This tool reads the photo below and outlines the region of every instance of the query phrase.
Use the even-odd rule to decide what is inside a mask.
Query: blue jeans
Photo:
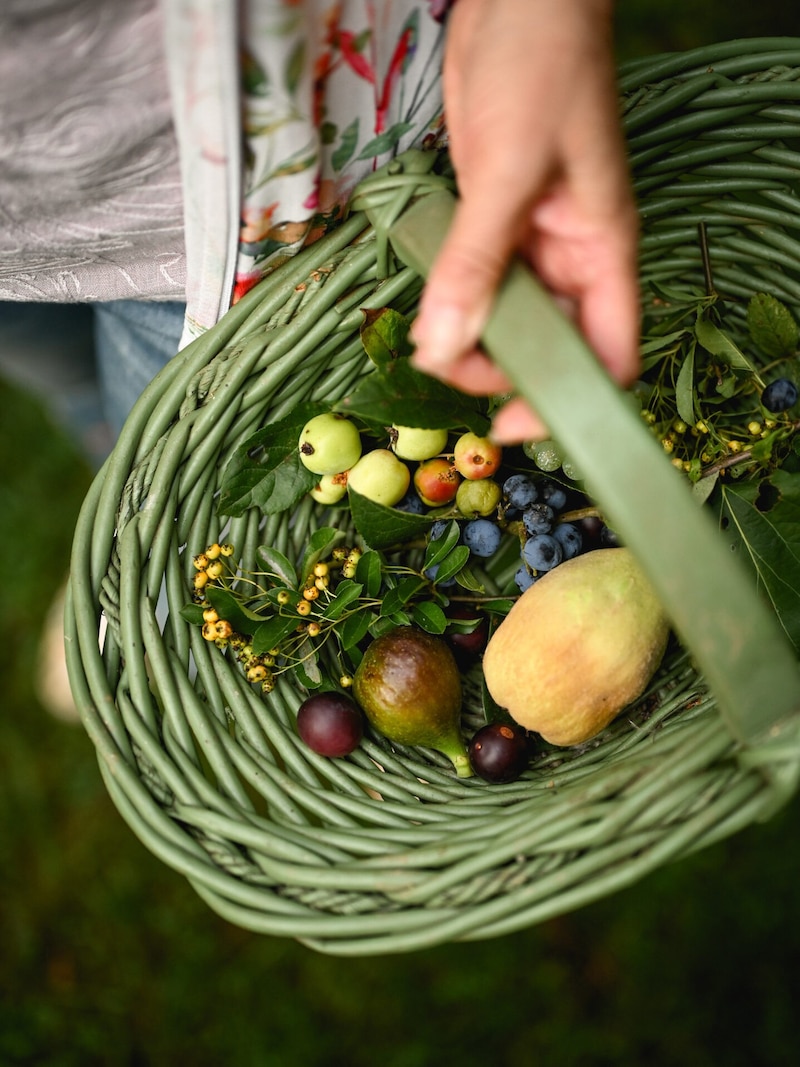
[[[109,452],[133,404],[151,379],[178,350],[185,310],[184,303],[124,300],[97,304],[51,304],[0,302],[0,374],[39,397],[55,419],[77,443],[93,466],[98,466]]]

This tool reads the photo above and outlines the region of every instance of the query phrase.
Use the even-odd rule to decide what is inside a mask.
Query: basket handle
[[[520,260],[509,269],[482,337],[483,346],[549,427],[550,432],[585,477],[586,487],[647,573],[684,645],[689,649],[714,694],[732,736],[745,746],[759,747],[766,743],[792,753],[791,765],[764,760],[771,779],[785,800],[795,789],[800,753],[795,743],[800,725],[800,667],[776,616],[759,595],[750,575],[724,544],[709,512],[697,504],[684,477],[667,461],[663,451],[576,329]],[[413,203],[389,228],[389,239],[399,259],[425,277],[447,232],[456,201],[450,192],[432,192]]]

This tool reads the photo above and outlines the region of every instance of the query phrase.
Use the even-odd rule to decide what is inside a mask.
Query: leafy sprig
[[[271,546],[261,546],[256,553],[261,569],[247,574],[231,561],[232,549],[222,558],[214,545],[195,558],[195,601],[183,608],[183,618],[202,628],[203,638],[236,655],[249,681],[259,683],[263,691],[270,692],[278,675],[293,670],[307,688],[319,687],[331,673],[346,686],[361,657],[360,643],[396,626],[412,624],[432,634],[441,635],[451,628],[464,632],[478,624],[479,619],[449,619],[446,611],[451,599],[448,583],[470,594],[463,598],[488,610],[503,613],[510,607],[510,598],[485,590],[470,572],[463,586],[458,582],[466,568],[468,553],[458,542],[458,525],[451,521],[440,534],[400,557],[341,543],[342,533],[332,528],[319,528],[298,565]]]

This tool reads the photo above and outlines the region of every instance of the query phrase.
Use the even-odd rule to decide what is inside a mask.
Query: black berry
[[[798,390],[796,384],[789,379],[781,378],[773,381],[766,386],[761,396],[761,403],[767,410],[773,413],[784,412],[793,406],[798,400]]]

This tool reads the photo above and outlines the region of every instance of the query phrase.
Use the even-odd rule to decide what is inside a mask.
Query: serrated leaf
[[[695,423],[694,400],[695,391],[694,378],[694,361],[695,349],[694,345],[690,345],[687,353],[681,365],[676,381],[676,390],[675,399],[677,412],[680,418],[691,427]]]
[[[755,368],[751,362],[728,335],[713,323],[699,315],[695,328],[695,334],[699,343],[712,355],[726,363],[731,369],[755,374]]]
[[[258,507],[266,514],[274,514],[291,509],[318,481],[318,476],[307,470],[300,461],[298,443],[302,429],[310,418],[327,410],[325,406],[312,402],[300,404],[284,418],[257,431],[238,448],[229,462],[222,477],[218,513],[238,518],[252,507]]]
[[[363,378],[352,394],[338,403],[334,409],[348,415],[381,422],[385,427],[394,424],[412,427],[434,429],[455,429],[465,427],[482,436],[488,432],[490,420],[481,410],[477,400],[415,369],[407,359],[396,359],[378,368]]]
[[[411,613],[412,621],[422,629],[431,634],[440,635],[444,633],[448,622],[446,615],[440,606],[433,601],[423,601],[412,606]]]
[[[262,545],[257,548],[256,555],[258,560],[269,577],[276,579],[283,585],[291,588],[295,587],[298,581],[298,577],[294,566],[288,558],[282,553],[270,546]]]
[[[795,352],[800,341],[800,328],[789,309],[772,294],[764,293],[756,293],[749,302],[747,309],[747,324],[752,340],[764,355],[772,359],[783,358]]]
[[[735,551],[749,563],[762,590],[771,603],[783,627],[796,649],[800,650],[800,485],[796,477],[777,470],[765,483],[748,482],[721,486],[722,516],[728,520],[728,532]],[[777,499],[763,511],[766,487],[777,491]]]
[[[294,616],[276,614],[259,625],[252,634],[252,645],[254,653],[258,655],[265,653],[279,644],[296,630],[298,623],[298,617]]]
[[[370,360],[379,367],[395,359],[409,356],[412,350],[409,338],[409,323],[406,317],[390,307],[381,309],[364,309],[364,321],[360,330],[361,342]]]
[[[338,631],[340,644],[343,651],[351,651],[366,635],[375,619],[374,613],[364,611],[355,613],[348,617]]]
[[[349,488],[348,494],[353,522],[358,532],[369,547],[380,550],[414,539],[429,528],[431,520],[425,516],[402,511],[378,504]]]

